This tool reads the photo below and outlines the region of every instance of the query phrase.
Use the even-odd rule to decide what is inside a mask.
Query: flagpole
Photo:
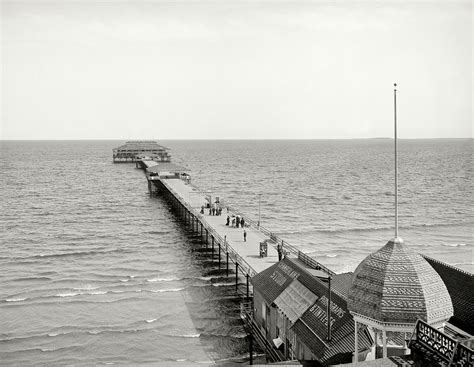
[[[396,96],[397,88],[396,90],[397,85],[398,84],[394,83],[394,136],[395,144],[394,142],[395,156],[395,163],[394,161],[395,167],[395,239],[398,239],[398,166],[397,143],[397,101]]]

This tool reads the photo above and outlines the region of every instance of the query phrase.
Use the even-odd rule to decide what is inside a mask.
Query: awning
[[[275,304],[288,318],[292,324],[293,323],[304,314],[303,313],[315,303],[318,297],[302,284],[298,280],[294,280],[274,301]]]

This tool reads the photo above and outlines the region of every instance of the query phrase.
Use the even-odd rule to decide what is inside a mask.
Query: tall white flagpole
[[[397,85],[395,82],[394,87],[394,138],[395,162],[394,160],[395,168],[395,239],[398,240],[398,166],[397,143],[397,101],[396,99]]]

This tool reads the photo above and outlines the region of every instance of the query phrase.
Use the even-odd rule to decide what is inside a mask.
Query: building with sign
[[[346,274],[328,274],[320,270],[313,269],[300,260],[287,257],[264,271],[254,276],[251,280],[254,292],[253,319],[261,336],[271,343],[272,347],[276,349],[282,360],[314,361],[315,364],[324,366],[333,364],[351,362],[353,358],[354,348],[354,321],[347,307],[347,291],[351,277]],[[362,327],[359,331],[359,351],[361,361],[369,351],[373,341],[366,327]]]

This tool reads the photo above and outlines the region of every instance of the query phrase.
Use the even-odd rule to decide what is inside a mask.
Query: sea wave
[[[179,292],[185,289],[185,287],[181,287],[183,288],[175,288],[165,289],[151,290],[148,292],[157,293],[174,292]]]
[[[129,250],[123,249],[117,249],[101,251],[97,250],[83,251],[77,251],[57,253],[49,253],[39,254],[21,257],[17,256],[18,257],[4,257],[4,259],[22,261],[26,260],[43,259],[55,258],[72,257],[77,257],[93,255],[105,255],[113,253],[120,253],[129,252]]]
[[[147,279],[147,282],[165,282],[178,281],[183,279],[181,278],[153,278],[151,279]]]
[[[223,283],[225,282],[220,283],[216,282],[217,283],[212,283],[210,284],[214,287],[218,287],[233,286],[236,284],[232,282]]]
[[[17,282],[37,281],[47,281],[52,280],[52,278],[46,277],[24,277],[20,278],[12,279],[12,281]]]
[[[8,298],[4,300],[6,301],[4,302],[21,302],[26,300],[28,298]]]

